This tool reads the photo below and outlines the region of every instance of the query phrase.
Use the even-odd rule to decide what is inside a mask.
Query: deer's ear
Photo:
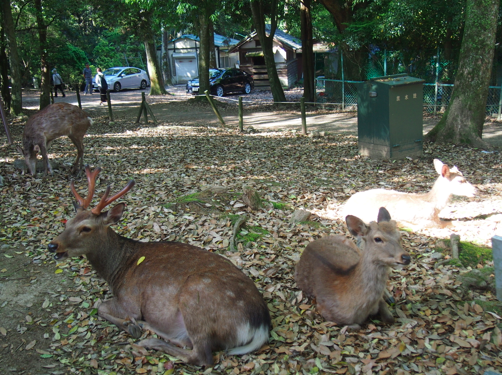
[[[364,236],[367,232],[367,228],[363,221],[357,217],[352,215],[348,215],[346,218],[346,223],[349,230],[351,234],[357,237]]]
[[[391,219],[390,213],[388,211],[385,207],[381,207],[379,210],[377,221],[379,223],[385,221],[385,222],[389,222]]]
[[[121,218],[125,208],[125,203],[121,203],[116,205],[106,213],[106,217],[105,222],[108,225],[116,224]]]

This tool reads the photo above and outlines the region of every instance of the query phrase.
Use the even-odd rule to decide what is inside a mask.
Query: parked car
[[[209,69],[209,75],[210,91],[212,95],[222,96],[227,93],[234,92],[243,92],[248,95],[254,87],[254,81],[252,75],[242,70],[235,68],[222,68],[220,69]],[[198,77],[187,82],[186,88],[188,93],[197,94],[199,93],[199,79]]]
[[[123,89],[144,89],[151,84],[150,83],[147,73],[143,70],[138,68],[132,67],[115,67],[106,69],[103,73],[108,84],[109,89],[117,92]],[[99,90],[97,84],[93,81],[93,86],[95,90]]]

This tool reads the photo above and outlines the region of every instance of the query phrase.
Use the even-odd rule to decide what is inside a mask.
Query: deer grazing
[[[393,214],[393,218],[400,225],[432,227],[444,225],[439,218],[439,213],[447,204],[452,195],[472,197],[476,194],[476,188],[466,180],[456,166],[451,168],[437,159],[434,159],[434,166],[439,175],[432,188],[428,193],[423,194],[407,193],[382,189],[374,189],[357,193],[351,196],[341,209],[341,216],[354,215],[368,222],[377,215],[379,207],[384,206]]]
[[[76,191],[72,181],[71,189],[77,201],[75,217],[66,223],[66,229],[48,245],[49,251],[56,253],[54,258],[58,260],[68,257],[85,255],[98,274],[107,281],[115,298],[103,302],[98,309],[99,316],[113,323],[136,338],[140,337],[143,330],[148,329],[164,340],[151,338],[140,341],[138,345],[148,348],[161,350],[190,364],[209,366],[213,364],[212,351],[227,350],[229,354],[244,354],[258,349],[268,341],[271,320],[267,306],[252,280],[226,259],[221,256],[188,244],[172,242],[140,242],[117,235],[109,226],[119,221],[124,211],[124,203],[119,203],[106,212],[101,212],[105,207],[128,192],[134,185],[133,179],[117,194],[109,198],[110,185],[96,207],[88,211],[95,189],[95,184],[100,167],[92,171],[86,166],[85,170],[89,189],[87,197],[83,200]]]
[[[24,158],[29,171],[32,175],[36,175],[36,166],[37,154],[39,151],[42,155],[45,168],[45,174],[53,172],[47,155],[47,151],[51,142],[55,139],[65,135],[68,136],[77,148],[77,157],[72,168],[72,174],[83,168],[83,156],[84,152],[83,139],[88,129],[93,122],[86,112],[75,106],[64,102],[50,105],[28,119],[24,129],[23,140],[23,148],[18,146],[18,150]]]
[[[315,297],[318,311],[327,320],[356,329],[370,316],[379,314],[383,322],[390,324],[395,321],[383,297],[389,275],[390,267],[409,264],[411,260],[409,254],[404,251],[400,245],[400,234],[388,211],[383,206],[379,211],[377,223],[373,221],[367,225],[359,218],[349,215],[346,219],[346,224],[350,232],[360,240],[362,249],[358,248],[353,242],[342,236],[328,236],[309,243],[301,256],[296,268],[295,279],[298,287],[308,295]]]

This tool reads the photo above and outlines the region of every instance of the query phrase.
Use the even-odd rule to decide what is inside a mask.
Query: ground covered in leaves
[[[270,308],[274,325],[269,344],[257,352],[239,357],[217,353],[214,368],[202,369],[184,364],[160,352],[141,350],[130,336],[96,316],[98,303],[111,297],[106,284],[95,273],[85,259],[73,259],[57,263],[46,250],[47,244],[63,230],[65,221],[74,215],[68,171],[76,153],[69,139],[57,139],[51,147],[49,157],[60,164],[54,175],[46,178],[25,175],[13,165],[18,154],[4,140],[0,150],[0,303],[0,369],[2,373],[39,374],[168,374],[172,373],[285,374],[308,373],[365,374],[376,373],[477,374],[502,368],[500,307],[494,295],[491,257],[481,257],[473,263],[452,262],[447,241],[454,232],[463,240],[490,248],[493,235],[502,235],[501,154],[459,147],[426,145],[424,157],[416,160],[376,161],[358,156],[356,135],[331,133],[322,137],[308,137],[292,131],[239,133],[236,129],[161,123],[156,125],[134,124],[134,119],[118,116],[112,126],[105,117],[97,117],[85,140],[85,163],[102,169],[96,193],[101,196],[108,184],[117,192],[132,178],[137,182],[135,188],[120,200],[127,203],[126,213],[115,231],[128,237],[144,241],[175,240],[193,244],[226,256],[254,280]],[[371,320],[357,333],[323,320],[312,303],[296,287],[293,275],[295,265],[308,242],[328,234],[350,235],[334,212],[353,192],[379,187],[418,192],[428,192],[436,176],[432,162],[434,158],[456,165],[479,190],[479,195],[473,199],[454,198],[442,216],[453,221],[448,228],[403,233],[403,246],[412,256],[411,266],[391,273],[389,289],[396,302],[391,308],[397,322],[389,327]],[[480,287],[466,286],[461,277],[474,269],[487,270],[487,282]],[[241,195],[247,188],[256,191],[262,199],[262,207],[251,211]],[[300,209],[313,212],[308,221],[292,222],[293,211]],[[24,121],[14,120],[11,127],[14,139],[20,139]],[[77,190],[86,195],[87,181],[82,177],[75,179]],[[234,237],[234,224],[245,215],[247,220]]]

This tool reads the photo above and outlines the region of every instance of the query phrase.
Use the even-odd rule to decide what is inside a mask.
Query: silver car
[[[107,82],[109,89],[117,92],[123,89],[144,89],[151,84],[150,83],[147,73],[143,70],[138,68],[132,67],[115,67],[106,69],[103,73]],[[94,81],[94,89],[99,89]]]

